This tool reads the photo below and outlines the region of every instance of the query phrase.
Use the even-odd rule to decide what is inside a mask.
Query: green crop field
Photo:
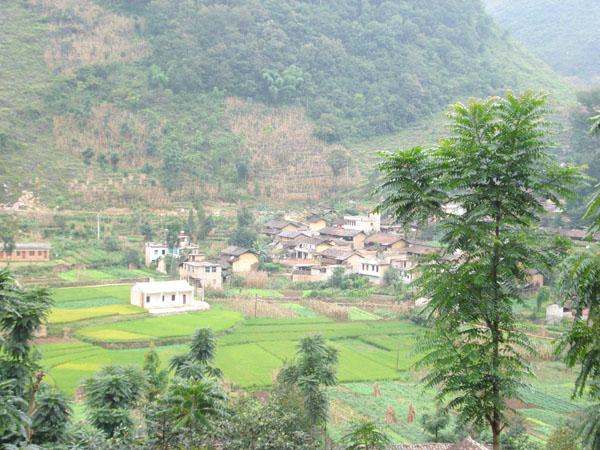
[[[54,289],[52,293],[52,297],[56,304],[68,302],[87,300],[112,298],[117,300],[118,303],[130,303],[130,295],[131,285],[107,285],[105,286],[82,287],[62,288]]]
[[[237,312],[214,309],[204,312],[186,313],[177,315],[139,319],[109,324],[100,324],[82,328],[78,332],[79,336],[97,341],[113,342],[118,341],[152,341],[170,338],[191,336],[197,328],[209,327],[216,331],[226,330],[242,320],[242,315]]]
[[[124,315],[144,314],[146,310],[132,305],[114,304],[110,304],[96,307],[66,308],[54,308],[52,309],[48,320],[50,324],[61,323],[67,323],[94,318],[115,316]]]

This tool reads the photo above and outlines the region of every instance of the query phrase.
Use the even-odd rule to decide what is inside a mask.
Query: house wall
[[[232,272],[234,273],[238,272],[241,273],[253,271],[257,270],[259,261],[257,256],[251,253],[244,253],[232,263]]]
[[[42,262],[50,260],[50,251],[46,249],[18,249],[20,250],[15,250],[11,253],[0,249],[0,261],[11,262]]]
[[[366,238],[366,235],[362,233],[359,234],[353,237],[352,241],[352,245],[354,249],[363,249],[364,247],[364,242]]]
[[[318,231],[326,227],[327,225],[326,221],[322,219],[320,221],[314,222],[309,223],[309,229],[313,231]]]
[[[180,278],[188,281],[189,283],[198,288],[206,288],[218,290],[222,290],[222,271],[220,265],[206,266],[196,266],[188,265],[184,263],[180,270]],[[207,273],[206,269],[210,269]]]
[[[180,307],[194,303],[194,294],[193,289],[182,291],[168,291],[161,293],[145,293],[139,289],[134,287],[131,292],[131,304],[137,306],[148,309],[166,307],[164,308]]]
[[[167,246],[163,247],[145,246],[145,265],[148,266],[152,264],[152,263],[168,253]]]

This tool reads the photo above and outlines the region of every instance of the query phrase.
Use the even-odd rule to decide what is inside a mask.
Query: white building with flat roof
[[[131,290],[131,296],[130,300],[131,304],[145,309],[154,314],[164,314],[193,311],[207,310],[211,307],[205,302],[196,300],[194,296],[194,288],[185,280],[176,280],[172,281],[163,281],[157,282],[153,281],[136,283]]]
[[[347,230],[361,231],[368,234],[381,231],[381,216],[378,214],[370,214],[366,216],[344,216],[344,223],[342,227]]]

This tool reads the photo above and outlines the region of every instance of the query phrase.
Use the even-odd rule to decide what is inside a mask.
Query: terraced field
[[[130,285],[56,289],[53,293],[56,306],[51,313],[50,322],[55,328],[66,324],[73,329],[73,339],[40,345],[42,364],[48,371],[48,380],[69,394],[74,394],[81,382],[104,366],[112,364],[141,365],[145,354],[152,345],[157,350],[164,368],[172,356],[186,351],[187,343],[195,330],[204,327],[211,327],[218,337],[216,365],[222,369],[227,380],[241,387],[253,389],[268,388],[285,361],[294,357],[299,339],[310,334],[322,334],[339,352],[338,385],[330,390],[332,401],[331,428],[334,437],[343,435],[350,419],[367,418],[381,423],[396,442],[423,442],[427,440],[417,420],[421,415],[434,410],[433,391],[425,389],[419,383],[420,373],[412,370],[419,357],[413,350],[420,328],[410,321],[382,320],[379,315],[356,308],[350,321],[341,322],[322,316],[305,305],[281,302],[279,306],[296,312],[295,318],[244,318],[241,312],[228,310],[225,305],[216,305],[209,311],[158,317],[154,317],[129,304]],[[574,414],[581,406],[571,401],[570,395],[575,375],[560,363],[542,362],[539,366],[531,388],[523,392],[524,403],[515,406],[525,418],[530,434],[542,442],[562,418]],[[396,424],[385,424],[385,413],[391,406],[398,420]],[[408,424],[406,417],[410,404],[416,410],[417,421]],[[378,383],[382,395],[373,396],[373,383]]]

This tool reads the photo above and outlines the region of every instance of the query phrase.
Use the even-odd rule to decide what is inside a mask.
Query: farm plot
[[[64,303],[88,301],[93,301],[97,299],[105,300],[110,299],[116,303],[130,303],[130,295],[131,285],[108,285],[104,286],[76,287],[54,289],[51,295],[57,306],[64,307]],[[84,304],[87,307],[92,305]]]
[[[89,344],[77,341],[66,343],[42,345],[38,347],[42,356],[42,365],[48,372],[46,381],[55,385],[68,394],[72,395],[83,380],[91,376],[104,366],[112,364],[129,365],[136,365],[141,366],[145,354],[149,348],[118,350],[109,350]],[[187,350],[184,345],[174,346],[156,347],[160,357],[162,366],[166,367],[170,358],[176,354],[182,353]]]
[[[180,314],[172,316],[138,319],[109,324],[100,324],[82,328],[78,332],[78,336],[96,341],[112,342],[127,341],[159,341],[174,338],[191,336],[197,328],[208,327],[217,332],[225,330],[242,320],[241,314],[237,312],[218,309],[212,309],[209,311]]]
[[[146,310],[132,305],[116,304],[110,304],[96,307],[76,308],[52,308],[48,320],[50,324],[74,322],[93,318],[127,315],[144,314]]]

